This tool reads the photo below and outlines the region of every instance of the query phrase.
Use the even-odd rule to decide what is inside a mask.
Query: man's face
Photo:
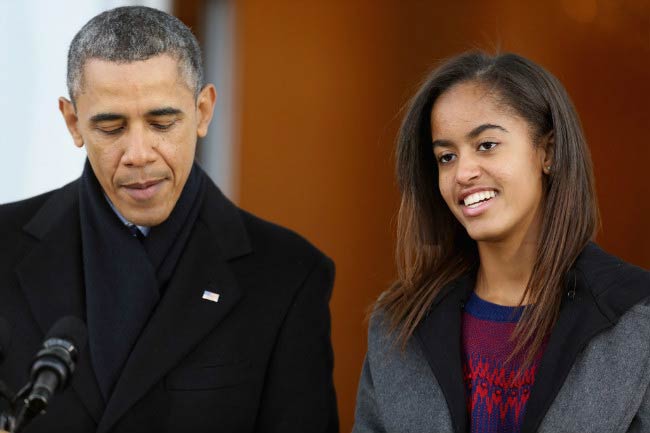
[[[98,180],[107,196],[120,213],[133,224],[154,227],[167,219],[179,198],[192,167],[197,139],[206,135],[216,99],[215,88],[211,85],[204,87],[197,100],[180,70],[176,59],[168,55],[161,55],[145,60],[121,64],[93,58],[85,63],[81,88],[76,97],[76,112],[70,101],[60,98],[59,106],[76,145],[80,147],[85,145],[89,161]]]

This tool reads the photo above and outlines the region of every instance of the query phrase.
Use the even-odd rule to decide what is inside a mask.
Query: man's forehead
[[[164,54],[144,60],[139,60],[127,62],[119,62],[96,58],[92,58],[86,61],[82,70],[81,93],[98,92],[104,92],[110,94],[116,94],[149,91],[154,89],[167,90],[172,93],[184,90],[192,92],[183,73],[178,60],[170,55]]]
[[[183,76],[179,73],[178,62],[170,56],[158,56],[146,60],[123,63],[97,59],[90,59],[84,67],[84,74],[80,91],[76,99],[77,108],[90,118],[102,113],[118,113],[125,116],[138,115],[146,115],[153,111],[168,107],[173,107],[180,110],[194,102],[194,95]]]

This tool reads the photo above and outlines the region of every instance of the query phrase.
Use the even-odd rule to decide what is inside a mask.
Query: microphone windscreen
[[[44,340],[46,341],[51,338],[56,338],[66,340],[73,344],[78,352],[82,350],[86,343],[87,337],[87,331],[84,322],[79,318],[72,316],[65,316],[57,321],[50,329]]]

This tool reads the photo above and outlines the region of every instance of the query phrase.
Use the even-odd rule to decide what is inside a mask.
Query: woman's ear
[[[542,169],[545,174],[549,175],[553,168],[554,156],[555,142],[554,131],[549,132],[549,133],[542,137],[541,141],[539,144],[540,156],[542,164]]]

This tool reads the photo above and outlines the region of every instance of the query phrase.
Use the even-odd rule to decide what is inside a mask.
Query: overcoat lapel
[[[250,249],[247,237],[237,209],[224,197],[212,183],[208,182],[203,207],[178,266],[161,300],[135,346],[114,389],[98,428],[98,433],[108,432],[130,408],[207,335],[230,311],[243,295],[230,270],[228,260],[247,253]],[[206,301],[202,296],[205,290],[219,294],[218,302]]]
[[[16,269],[19,280],[35,319],[44,336],[58,319],[70,315],[75,316],[85,321],[85,311],[79,218],[77,181],[55,192],[23,229],[39,241]],[[104,405],[91,364],[87,342],[81,351],[72,380],[72,387],[94,420],[99,423]]]
[[[586,346],[592,338],[614,324],[600,311],[592,293],[574,270],[568,274],[566,289],[559,316],[550,336],[535,377],[535,381],[525,411],[521,433],[537,431],[551,404],[557,395],[578,355]]]
[[[532,388],[523,421],[522,432],[534,432],[538,430],[552,403],[555,399],[578,356],[596,335],[615,325],[623,314],[634,305],[648,297],[647,275],[643,270],[635,271],[633,266],[627,265],[606,253],[593,243],[589,243],[583,250],[569,274],[558,319],[552,331]]]
[[[432,306],[427,316],[420,323],[416,329],[415,335],[422,346],[424,354],[445,397],[449,411],[454,431],[458,433],[465,433],[468,426],[464,384],[461,365],[461,331],[462,309],[473,288],[471,276],[467,275],[462,277],[444,288]]]

